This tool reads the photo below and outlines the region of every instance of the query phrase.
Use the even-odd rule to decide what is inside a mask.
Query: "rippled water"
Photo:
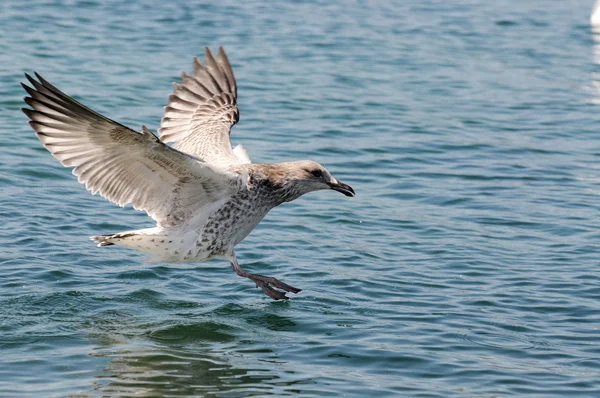
[[[238,397],[251,395],[484,397],[501,396],[596,396],[600,388],[600,277],[599,273],[600,125],[600,36],[587,25],[592,1],[425,1],[339,3],[312,1],[270,4],[222,1],[210,5],[187,2],[42,2],[38,4],[4,0],[0,10],[0,396],[205,396]],[[204,46],[225,46],[238,79],[241,120],[232,133],[234,143],[243,142],[255,163],[309,158],[320,162],[358,192],[353,200],[334,192],[318,192],[274,210],[238,248],[238,259],[248,270],[276,276],[305,290],[288,302],[273,302],[221,260],[189,265],[147,264],[140,254],[123,249],[95,248],[87,236],[150,226],[152,220],[130,208],[122,209],[91,195],[41,147],[21,113],[23,72],[38,71],[56,85],[105,115],[137,129],[143,123],[156,130],[172,83]]]

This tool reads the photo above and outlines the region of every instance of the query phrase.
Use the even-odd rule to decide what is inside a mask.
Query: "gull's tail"
[[[89,239],[98,244],[97,246],[99,247],[115,245],[119,245],[127,247],[132,247],[132,243],[141,241],[148,237],[148,235],[142,233],[138,235],[138,232],[142,232],[143,230],[138,231],[131,231],[113,234],[93,236]]]
[[[98,247],[114,245],[116,244],[110,240],[117,236],[112,234],[110,235],[103,235],[93,236],[89,239],[95,242],[98,243]]]
[[[157,228],[148,228],[145,229],[129,231],[113,234],[92,236],[89,240],[96,242],[98,247],[117,245],[134,249],[146,252],[159,252],[166,249],[168,251],[173,244],[173,240],[161,230]]]

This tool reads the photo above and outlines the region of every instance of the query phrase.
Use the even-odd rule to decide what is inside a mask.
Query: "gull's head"
[[[289,162],[284,164],[288,169],[286,184],[290,190],[294,190],[295,194],[292,200],[306,193],[319,190],[331,189],[342,193],[347,196],[351,197],[355,196],[355,192],[350,186],[335,179],[323,166],[318,163],[313,161],[304,160],[302,161]]]

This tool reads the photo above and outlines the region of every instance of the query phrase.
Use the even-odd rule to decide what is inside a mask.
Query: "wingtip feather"
[[[199,74],[203,69],[204,71],[204,67],[200,61],[195,55],[193,58],[193,72],[195,76]]]
[[[25,108],[20,108],[20,109],[25,115],[31,119],[33,119],[33,115],[36,111],[31,109]]]

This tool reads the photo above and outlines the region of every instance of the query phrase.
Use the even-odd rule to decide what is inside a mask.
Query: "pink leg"
[[[285,291],[294,293],[298,293],[302,290],[284,283],[273,277],[264,276],[262,275],[249,273],[242,269],[238,263],[234,253],[228,257],[233,269],[239,276],[248,278],[255,282],[256,286],[262,289],[263,292],[270,297],[276,300],[289,299],[286,294],[277,290],[273,289],[270,285],[274,286]]]

